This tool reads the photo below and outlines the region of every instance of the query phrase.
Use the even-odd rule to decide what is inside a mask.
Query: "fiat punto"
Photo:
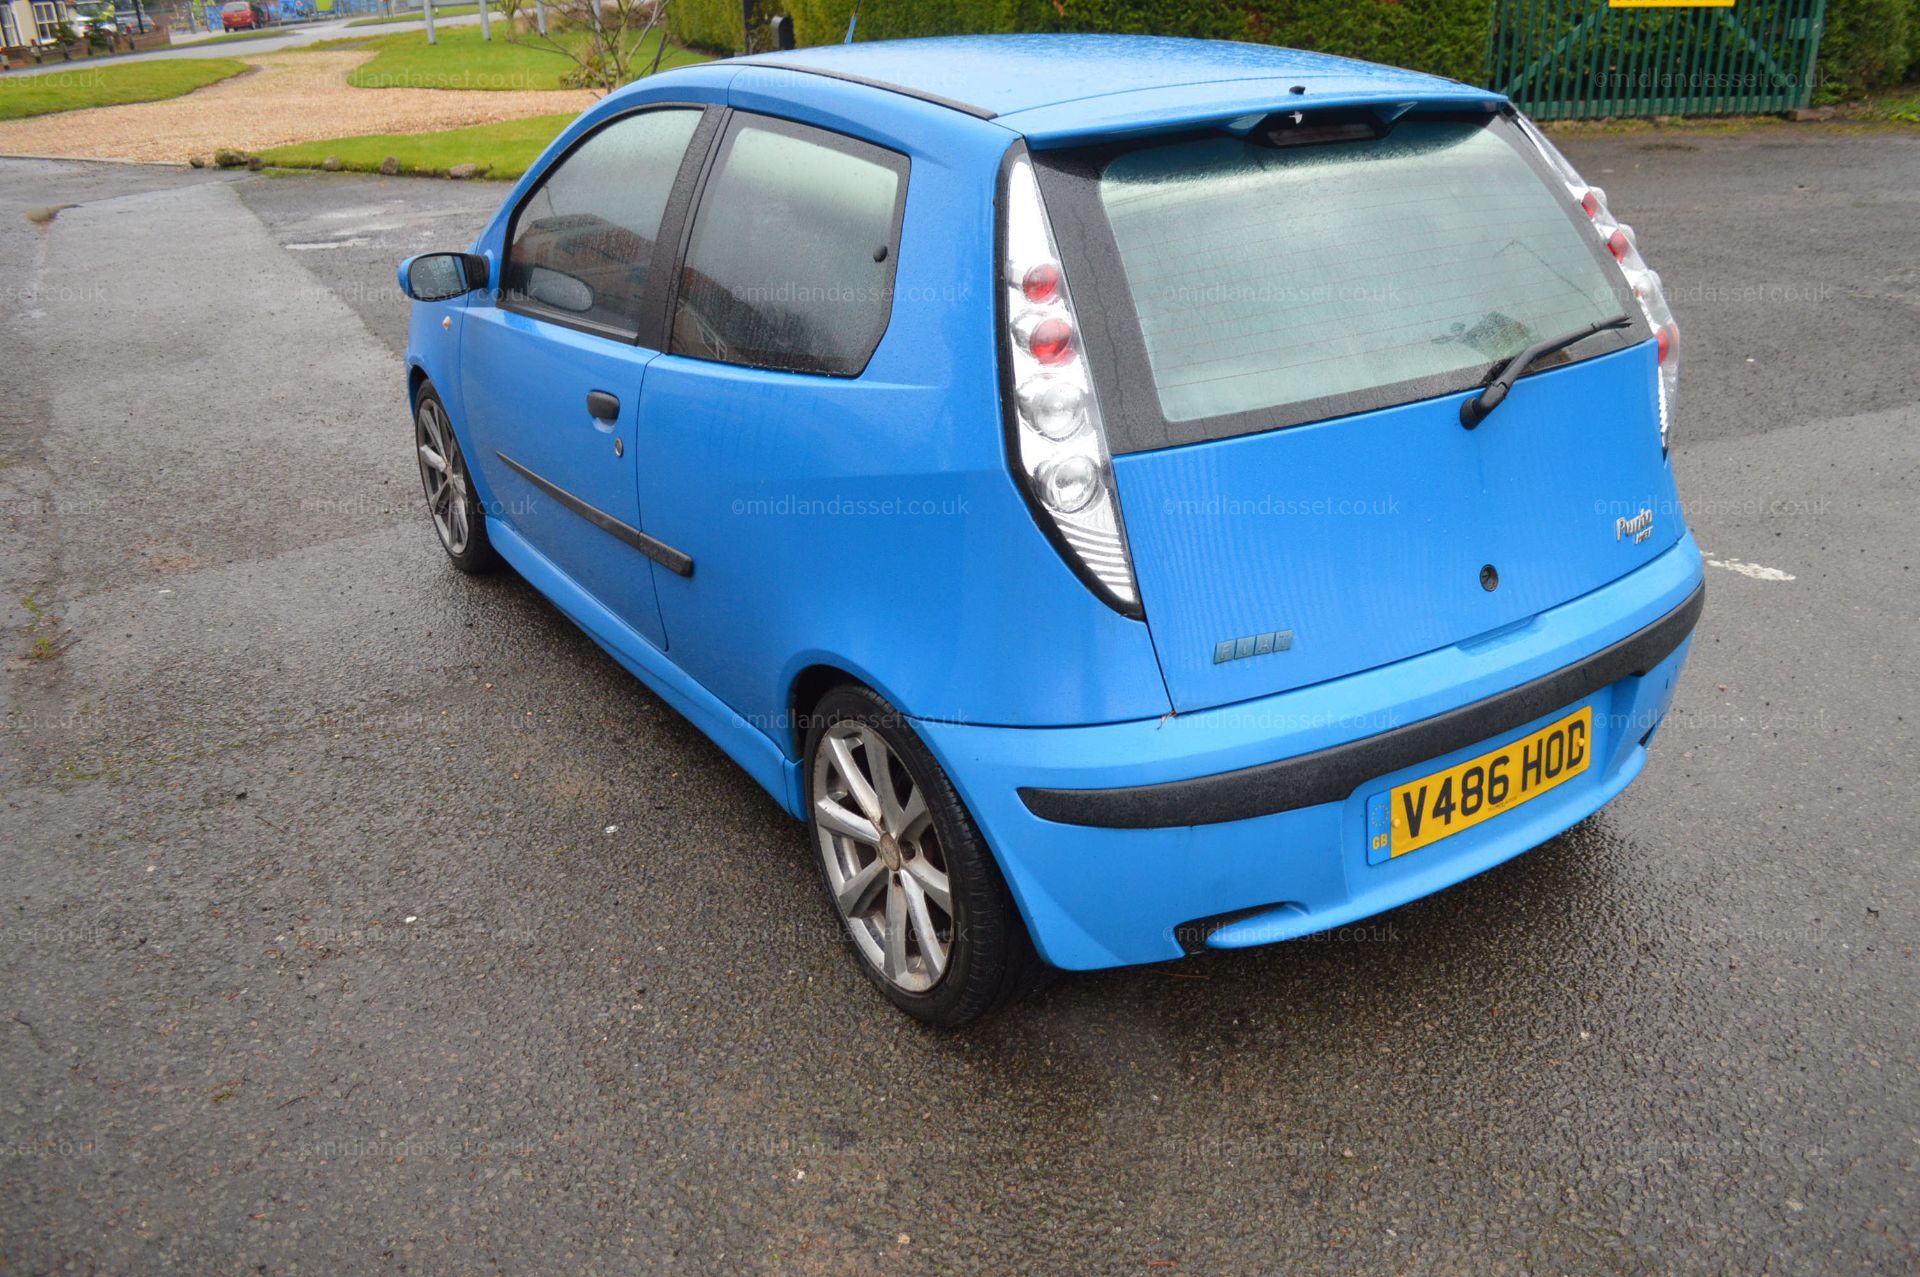
[[[712,63],[646,78],[587,110],[532,167],[469,250],[411,257],[399,270],[414,305],[406,380],[428,512],[448,557],[465,572],[507,563],[728,753],[807,829],[827,901],[866,975],[903,1011],[944,1026],[975,1018],[1049,971],[1144,963],[1316,934],[1436,891],[1537,845],[1598,810],[1642,771],[1702,608],[1702,558],[1683,524],[1668,453],[1681,345],[1659,280],[1605,200],[1505,98],[1477,87],[1340,58],[1244,44],[1133,37],[1009,36],[839,45]]]

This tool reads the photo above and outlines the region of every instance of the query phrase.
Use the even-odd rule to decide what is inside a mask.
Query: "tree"
[[[548,0],[553,33],[531,36],[529,43],[562,53],[575,63],[577,69],[566,77],[570,81],[608,94],[636,77],[635,63],[650,36],[658,27],[661,43],[646,74],[657,68],[665,46],[666,30],[660,25],[670,0]]]

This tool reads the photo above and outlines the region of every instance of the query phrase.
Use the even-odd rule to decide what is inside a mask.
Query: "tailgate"
[[[1558,177],[1508,119],[1451,106],[1399,114],[1370,107],[1286,112],[1161,139],[1134,140],[1035,156],[1084,319],[1086,357],[1106,423],[1114,482],[1143,609],[1176,711],[1190,711],[1316,683],[1485,636],[1599,587],[1658,556],[1682,531],[1661,436],[1656,343],[1623,275]],[[1540,358],[1477,429],[1463,428],[1459,406],[1522,350],[1624,315],[1630,321]]]

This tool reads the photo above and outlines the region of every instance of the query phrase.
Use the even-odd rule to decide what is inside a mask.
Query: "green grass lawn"
[[[376,57],[350,74],[348,83],[361,88],[399,87],[449,89],[531,90],[563,88],[562,77],[576,66],[570,58],[527,35],[508,42],[505,22],[497,25],[492,42],[483,41],[477,25],[441,29],[437,45],[427,45],[424,31],[372,36],[351,44],[377,50]],[[704,62],[703,56],[670,45],[661,68]],[[663,36],[659,31],[650,34],[633,63],[643,72],[650,64]],[[349,41],[326,41],[328,47],[348,47]]]
[[[247,63],[225,58],[181,58],[93,68],[84,67],[29,76],[0,78],[0,121],[72,110],[173,98],[249,70]]]
[[[414,10],[389,16],[358,18],[347,21],[344,25],[348,27],[358,27],[417,21],[423,21],[424,15],[420,10]],[[467,4],[443,7],[436,5],[435,10],[436,19],[478,14],[478,4]]]
[[[457,164],[468,163],[489,167],[487,178],[510,179],[521,176],[545,147],[575,116],[567,114],[554,114],[435,133],[355,136],[278,147],[261,153],[270,165],[289,168],[318,168],[328,155],[337,156],[345,170],[374,172],[389,154],[401,160],[402,172],[416,174],[441,174]]]

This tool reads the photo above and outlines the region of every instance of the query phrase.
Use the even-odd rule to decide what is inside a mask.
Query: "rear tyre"
[[[996,863],[948,778],[902,716],[871,689],[847,683],[828,692],[817,705],[808,728],[805,751],[809,830],[826,894],[848,945],[868,976],[896,1007],[927,1023],[948,1029],[965,1025],[1039,984],[1045,971]]]
[[[416,399],[416,452],[430,517],[440,541],[451,562],[463,572],[478,574],[495,570],[501,563],[488,538],[484,513],[475,494],[465,459],[443,403],[430,382],[422,384]]]

